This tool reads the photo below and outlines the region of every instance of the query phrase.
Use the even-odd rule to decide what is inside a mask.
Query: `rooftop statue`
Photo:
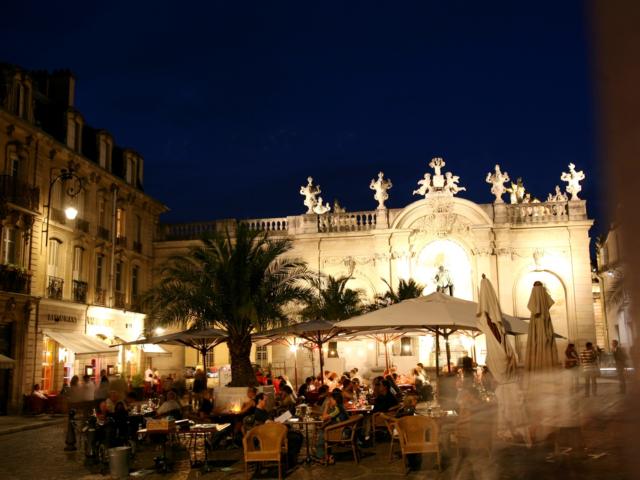
[[[316,205],[313,208],[313,213],[315,213],[319,215],[321,215],[330,211],[331,209],[329,202],[327,202],[324,206],[322,197],[318,197]]]
[[[585,175],[583,171],[576,171],[573,163],[568,164],[569,172],[563,172],[561,175],[561,180],[567,182],[566,192],[571,194],[571,201],[580,200],[578,194],[582,189],[580,182],[585,179]]]
[[[341,205],[338,200],[339,199],[334,199],[333,208],[333,212],[338,214],[342,213],[346,213],[346,208]]]
[[[372,179],[370,185],[370,189],[375,191],[374,198],[378,203],[377,210],[386,210],[385,202],[389,197],[387,191],[392,188],[392,184],[390,180],[384,178],[384,174],[381,170],[378,174],[378,180]]]
[[[502,196],[506,190],[503,183],[510,181],[510,178],[507,172],[502,172],[499,164],[495,164],[494,173],[487,173],[486,182],[492,184],[491,193],[496,197],[494,203],[504,203]]]
[[[307,207],[307,214],[312,214],[317,203],[316,197],[321,193],[320,187],[318,184],[317,186],[313,185],[313,179],[310,175],[307,179],[309,184],[300,188],[300,194],[305,197],[303,204]]]
[[[513,204],[523,203],[525,196],[525,188],[523,184],[522,178],[518,177],[516,183],[511,182],[511,187],[505,189],[510,195],[510,203]]]
[[[434,169],[434,174],[426,173],[422,179],[418,181],[419,188],[413,191],[413,195],[424,195],[426,199],[431,194],[440,194],[450,196],[454,195],[461,191],[465,191],[467,189],[458,185],[460,177],[455,175],[448,171],[444,176],[441,172],[446,164],[443,159],[439,157],[434,157],[428,165]]]
[[[564,202],[568,201],[568,199],[567,195],[562,192],[560,186],[556,185],[555,188],[555,194],[553,193],[549,193],[548,195],[547,202]]]

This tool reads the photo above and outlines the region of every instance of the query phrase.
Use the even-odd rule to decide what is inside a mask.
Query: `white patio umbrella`
[[[546,371],[558,364],[558,356],[550,314],[550,309],[554,302],[541,282],[536,281],[533,286],[528,305],[531,315],[525,362],[525,367],[527,371],[534,372]]]
[[[498,433],[501,437],[511,439],[517,436],[521,437],[527,445],[531,445],[530,424],[524,405],[524,398],[517,381],[516,373],[517,363],[516,355],[506,336],[507,331],[497,296],[490,282],[483,273],[480,287],[477,314],[480,321],[479,328],[485,334],[487,350],[486,364],[497,383],[496,396],[498,404]]]
[[[443,293],[435,292],[428,295],[402,301],[396,304],[343,321],[337,323],[335,326],[355,330],[394,328],[401,329],[424,329],[436,334],[436,367],[439,373],[439,336],[443,336],[446,342],[447,358],[447,364],[450,365],[450,356],[448,336],[459,330],[479,330],[479,320],[476,314],[478,304],[474,302],[453,297]],[[507,332],[514,334],[523,334],[528,332],[528,324],[517,317],[502,314],[501,320],[504,324]]]

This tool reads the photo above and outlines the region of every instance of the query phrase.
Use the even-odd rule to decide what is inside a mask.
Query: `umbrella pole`
[[[386,370],[388,371],[390,367],[389,356],[388,347],[388,343],[386,342],[384,342],[385,354],[385,358]]]
[[[318,342],[319,353],[320,373],[322,381],[322,384],[324,384],[324,362],[322,346],[322,342]]]
[[[447,364],[447,371],[450,375],[451,371],[451,355],[450,350],[449,337],[450,333],[446,333],[448,334],[445,334],[444,333]]]
[[[436,328],[435,332],[436,336],[435,335],[436,345],[436,375],[439,376],[440,374],[439,360],[440,350],[440,346],[439,339],[440,341],[439,334],[439,330]]]

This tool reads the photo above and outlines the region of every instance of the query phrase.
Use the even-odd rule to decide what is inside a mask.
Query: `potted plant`
[[[135,395],[136,399],[140,401],[144,399],[144,376],[140,373],[136,373],[138,374],[133,375],[131,379],[131,387],[132,391]]]

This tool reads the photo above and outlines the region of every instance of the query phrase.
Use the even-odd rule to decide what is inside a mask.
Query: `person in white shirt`
[[[95,389],[95,385],[89,375],[83,375],[82,396],[82,401],[94,401]]]

